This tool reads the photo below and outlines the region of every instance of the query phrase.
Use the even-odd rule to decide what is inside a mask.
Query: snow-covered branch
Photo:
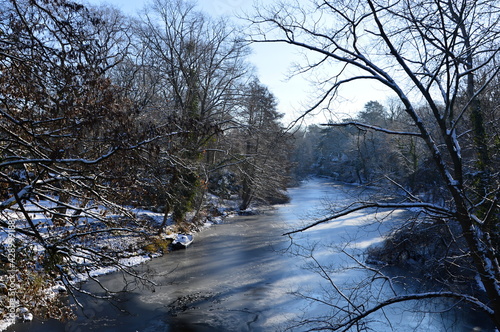
[[[0,203],[0,211],[4,210],[11,207],[13,205],[17,203],[16,197],[14,196],[13,196]],[[27,185],[17,193],[17,197],[21,198],[19,199],[24,199],[28,197],[31,193],[33,189],[33,186],[29,185]]]

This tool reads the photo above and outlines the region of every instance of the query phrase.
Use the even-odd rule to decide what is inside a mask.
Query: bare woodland
[[[241,211],[256,203],[268,204],[285,202],[290,177],[301,178],[316,174],[381,189],[372,199],[362,199],[350,205],[332,208],[331,214],[286,234],[291,236],[361,210],[419,210],[417,217],[389,236],[386,251],[373,252],[371,257],[389,264],[402,263],[390,254],[409,238],[422,238],[418,245],[427,246],[438,238],[447,250],[435,250],[422,266],[443,271],[442,288],[367,300],[355,297],[364,290],[361,285],[349,294],[337,288],[325,267],[315,260],[317,272],[330,281],[337,298],[326,303],[335,313],[330,316],[305,318],[290,329],[343,331],[361,329],[371,314],[399,302],[446,298],[483,312],[500,329],[499,200],[499,35],[500,5],[498,1],[424,0],[289,1],[259,6],[246,19],[250,29],[241,29],[226,19],[215,19],[199,12],[194,4],[180,0],[153,0],[136,19],[127,17],[115,8],[86,6],[69,0],[0,0],[0,228],[7,234],[15,234],[15,239],[0,248],[2,286],[16,290],[18,302],[40,316],[62,319],[72,316],[72,309],[55,297],[44,297],[44,290],[60,284],[71,294],[82,291],[74,276],[83,274],[92,278],[93,268],[110,265],[147,283],[147,279],[119,260],[153,242],[162,248],[161,237],[168,224],[183,230],[194,228],[212,212],[208,196],[237,200]],[[247,60],[252,43],[286,43],[303,52],[304,61],[298,64],[295,73],[315,80],[315,100],[292,125],[283,124],[272,91],[259,82]],[[335,101],[342,96],[343,88],[367,80],[391,92],[388,100],[371,101],[353,118],[338,118],[342,111]],[[139,248],[112,248],[96,245],[110,235],[138,239]],[[301,121],[318,110],[331,115],[331,122],[300,128]],[[156,224],[131,211],[135,208],[162,212],[162,222]],[[359,266],[390,282],[380,265],[358,261]],[[456,287],[450,279],[473,283],[474,287]],[[4,296],[0,307],[5,315],[9,300]],[[15,258],[7,253],[15,247]],[[14,270],[15,282],[8,278]]]

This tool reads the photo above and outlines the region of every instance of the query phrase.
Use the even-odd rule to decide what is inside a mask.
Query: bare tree
[[[231,123],[236,104],[237,89],[248,70],[245,59],[249,49],[239,36],[238,30],[223,19],[215,20],[197,10],[193,3],[179,0],[173,1],[157,0],[146,8],[135,35],[137,39],[136,51],[119,71],[126,82],[135,82],[126,89],[133,99],[141,100],[141,119],[167,131],[176,130],[181,133],[175,138],[171,137],[159,144],[157,158],[150,158],[147,162],[150,170],[158,170],[157,174],[152,174],[145,176],[155,181],[155,196],[162,197],[166,223],[169,213],[173,213],[173,218],[178,222],[183,221],[187,211],[197,209],[202,202],[208,180],[210,164],[218,163],[216,155],[221,152],[221,156],[225,155],[218,142],[221,134]],[[145,92],[138,94],[136,87]],[[130,73],[134,73],[136,77],[130,77]]]
[[[299,72],[316,74],[322,93],[311,110],[322,107],[329,109],[330,101],[342,92],[342,88],[361,80],[369,80],[378,83],[398,98],[412,123],[412,129],[396,130],[359,122],[328,124],[332,126],[356,125],[365,129],[403,137],[412,137],[424,142],[447,192],[446,200],[441,203],[423,200],[405,188],[406,198],[404,202],[362,201],[293,232],[302,232],[310,228],[356,211],[371,208],[387,209],[418,208],[433,218],[460,225],[460,234],[464,239],[465,251],[473,266],[485,295],[456,292],[442,292],[406,295],[384,300],[370,308],[353,306],[345,310],[350,318],[328,326],[332,330],[346,330],[371,313],[395,302],[435,297],[452,297],[468,303],[485,312],[496,326],[500,328],[500,267],[498,261],[499,183],[498,162],[491,159],[496,133],[488,123],[499,120],[485,117],[490,112],[481,100],[489,86],[498,78],[500,8],[497,1],[465,1],[453,0],[391,1],[377,0],[349,1],[329,1],[312,1],[307,6],[297,2],[270,7],[266,11],[258,9],[258,15],[251,20],[255,29],[253,40],[258,42],[287,43],[303,50],[308,60]]]
[[[228,21],[223,19],[215,20],[196,10],[195,5],[187,1],[165,1],[157,0],[146,11],[140,33],[141,43],[144,51],[149,55],[151,60],[154,56],[155,61],[149,61],[157,73],[161,73],[163,79],[162,92],[169,109],[165,110],[182,116],[204,120],[208,119],[220,121],[226,120],[228,113],[232,110],[230,101],[235,99],[234,90],[239,79],[247,73],[247,68],[244,62],[249,51],[247,46],[239,36],[236,28],[230,25]]]

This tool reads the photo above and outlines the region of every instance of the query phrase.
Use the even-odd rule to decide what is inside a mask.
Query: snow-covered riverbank
[[[64,267],[65,262],[57,262],[56,268],[65,269],[66,278],[54,278],[54,282],[42,281],[45,271],[41,264],[8,265],[0,276],[0,300],[10,305],[8,310],[0,311],[0,332],[16,322],[29,321],[36,315],[48,310],[53,306],[60,305],[58,298],[72,292],[72,288],[89,279],[121,270],[132,271],[133,267],[165,254],[170,250],[170,244],[182,233],[188,233],[195,237],[197,233],[210,226],[221,223],[227,218],[238,214],[237,202],[230,200],[223,200],[210,195],[201,218],[193,221],[194,213],[189,215],[186,223],[181,227],[175,224],[169,219],[162,232],[158,232],[164,221],[164,214],[142,209],[129,209],[126,216],[103,209],[92,214],[106,215],[105,219],[98,220],[88,215],[82,214],[77,222],[68,223],[63,226],[54,224],[51,219],[41,212],[30,212],[30,219],[40,231],[40,235],[47,240],[58,237],[70,241],[76,241],[70,234],[78,233],[78,245],[71,247],[82,248],[70,252],[67,260],[79,265],[78,271],[73,270],[69,271]],[[46,255],[46,249],[42,246],[28,243],[22,233],[4,232],[0,234],[3,252],[0,254],[6,258],[9,250],[13,253],[12,257],[18,260],[29,252],[31,261],[41,262]],[[9,215],[9,220],[14,220],[16,229],[30,229],[22,213],[16,215]],[[36,207],[26,206],[31,211],[37,211]],[[62,242],[57,249],[62,250],[65,246]],[[39,280],[36,288],[31,280]],[[39,201],[40,206],[51,202]],[[64,313],[70,316],[69,312]]]

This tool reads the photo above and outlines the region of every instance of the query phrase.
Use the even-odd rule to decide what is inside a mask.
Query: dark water
[[[292,202],[260,215],[234,217],[224,224],[211,227],[196,236],[195,241],[188,249],[173,252],[139,267],[158,286],[148,287],[137,284],[128,285],[129,292],[118,295],[112,304],[83,297],[79,299],[86,307],[76,321],[64,323],[52,321],[35,321],[14,326],[8,331],[73,331],[145,332],[162,331],[276,331],[287,327],[303,314],[309,315],[327,313],[325,306],[313,304],[290,293],[296,291],[317,297],[323,296],[325,289],[324,279],[307,267],[308,260],[302,256],[309,251],[303,249],[315,247],[314,256],[316,260],[337,269],[333,275],[336,284],[347,285],[354,280],[365,280],[369,272],[352,269],[352,260],[341,253],[339,247],[354,257],[363,258],[363,253],[367,246],[379,242],[383,234],[398,221],[399,214],[388,216],[378,213],[360,213],[295,236],[294,240],[303,250],[292,249],[296,255],[284,254],[285,249],[294,248],[289,238],[281,235],[284,231],[299,226],[326,201],[346,202],[353,199],[344,187],[335,186],[323,180],[315,180],[290,190]],[[476,323],[472,317],[450,314],[421,314],[401,306],[376,316],[370,326],[377,331],[388,331],[391,326],[396,331],[472,331]],[[112,274],[98,278],[102,283],[111,289],[120,290],[126,285],[121,274]],[[88,283],[86,287],[90,291],[98,291],[96,284]]]

